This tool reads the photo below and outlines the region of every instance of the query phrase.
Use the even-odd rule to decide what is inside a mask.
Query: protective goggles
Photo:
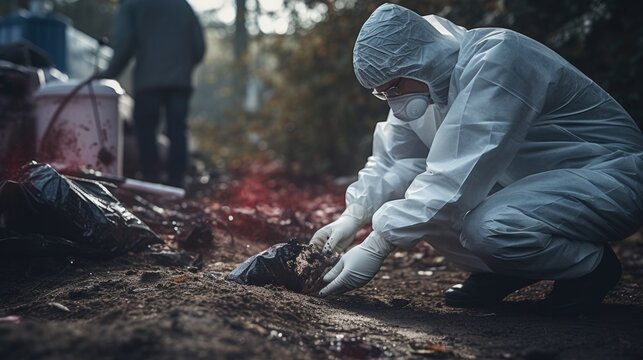
[[[380,92],[375,89],[374,88],[372,94],[377,98],[381,100],[387,100],[388,98],[398,96],[402,94],[398,86],[403,78],[401,76],[399,79],[388,88],[384,91]]]

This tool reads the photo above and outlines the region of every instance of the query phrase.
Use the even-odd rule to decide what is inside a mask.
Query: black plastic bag
[[[244,285],[253,285],[262,286],[269,285],[282,286],[292,291],[309,294],[316,292],[323,287],[322,277],[339,259],[338,255],[328,255],[321,252],[312,245],[299,244],[296,240],[291,240],[287,243],[279,243],[258,254],[251,257],[242,263],[226,276],[226,280],[232,281]]]
[[[0,182],[0,256],[25,255],[81,255],[103,257],[108,257],[145,248],[150,244],[162,242],[160,238],[145,224],[128,210],[102,185],[94,181],[71,180],[59,174],[49,165],[32,162],[22,168],[15,180],[7,180]]]

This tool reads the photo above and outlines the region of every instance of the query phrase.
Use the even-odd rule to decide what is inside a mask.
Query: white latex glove
[[[395,247],[390,243],[373,231],[362,243],[356,246],[343,255],[337,264],[324,276],[323,280],[330,283],[320,291],[319,296],[324,297],[331,295],[340,294],[363,286],[369,282],[379,270],[383,261],[386,257]]]
[[[331,223],[326,225],[318,230],[311,239],[309,243],[321,248],[326,252],[335,251],[341,253],[353,242],[358,231],[365,222],[365,211],[363,207],[357,204],[353,204],[348,206],[342,215],[338,219]]]

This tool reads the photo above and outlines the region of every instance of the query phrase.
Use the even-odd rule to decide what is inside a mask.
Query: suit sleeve
[[[387,121],[378,123],[375,130],[373,140],[373,151],[364,168],[359,172],[357,181],[349,186],[346,193],[347,206],[354,204],[362,206],[365,211],[366,222],[370,221],[373,214],[381,205],[390,200],[402,198],[406,189],[416,176],[425,170],[425,159],[429,149],[417,136],[408,123],[404,123],[398,120],[390,112]]]

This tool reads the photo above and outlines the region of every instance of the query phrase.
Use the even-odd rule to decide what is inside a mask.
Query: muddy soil
[[[223,279],[240,262],[275,243],[256,238],[256,234],[235,234],[215,222],[192,250],[203,256],[203,262],[162,263],[144,254],[132,254],[111,260],[65,259],[4,259],[0,265],[0,359],[216,359],[220,358],[295,359],[445,358],[464,359],[643,359],[643,239],[635,237],[614,247],[624,265],[624,276],[597,314],[579,317],[556,318],[537,315],[533,301],[543,298],[552,284],[542,282],[514,294],[503,307],[490,309],[465,310],[447,307],[440,295],[447,287],[464,279],[467,274],[456,269],[426,245],[420,245],[411,251],[392,253],[373,282],[365,287],[343,296],[327,299],[294,293],[281,288],[244,286]],[[166,233],[162,236],[169,242],[176,239]]]

